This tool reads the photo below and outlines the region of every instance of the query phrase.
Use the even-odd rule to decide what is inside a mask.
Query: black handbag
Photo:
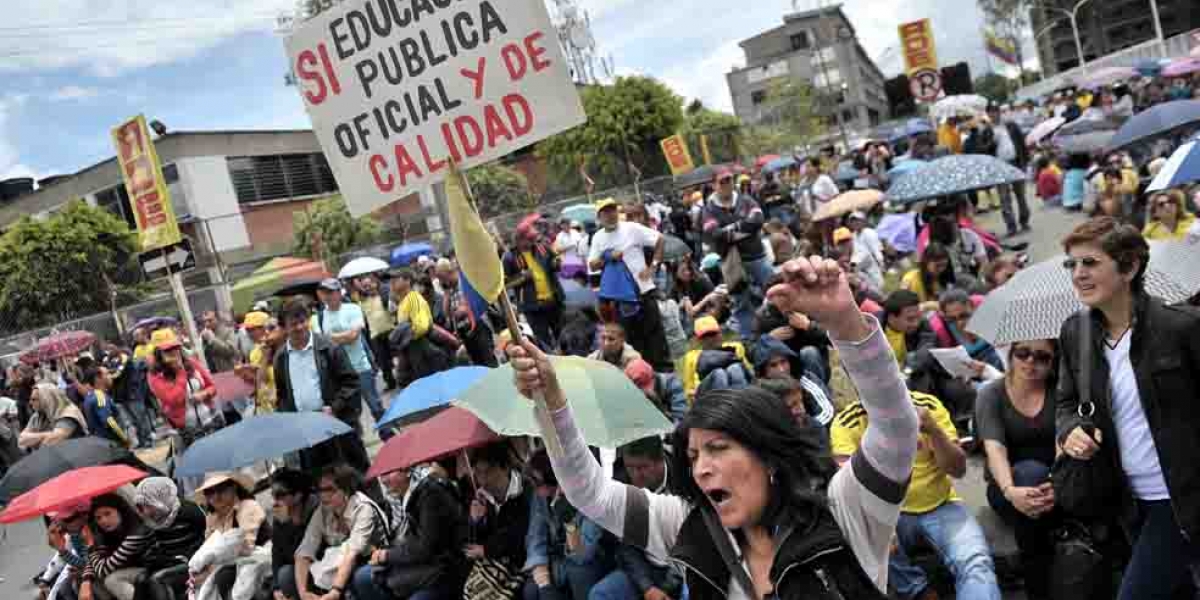
[[[401,598],[408,598],[423,589],[431,587],[443,573],[442,565],[418,564],[393,567],[385,566],[378,566],[372,567],[372,579],[378,586],[391,591],[394,597]]]
[[[1112,566],[1105,556],[1103,535],[1097,535],[1098,526],[1090,526],[1078,520],[1067,519],[1053,533],[1053,562],[1049,593],[1052,600],[1080,598],[1112,598],[1114,594]]]

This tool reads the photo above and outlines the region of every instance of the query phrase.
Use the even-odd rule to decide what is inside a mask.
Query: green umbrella
[[[556,357],[550,357],[584,438],[589,445],[607,448],[616,448],[642,438],[671,431],[673,427],[669,421],[621,371],[608,363],[576,357]],[[534,413],[533,403],[519,393],[515,386],[512,366],[506,365],[489,372],[458,398],[455,404],[469,410],[494,431],[504,436],[541,435]]]

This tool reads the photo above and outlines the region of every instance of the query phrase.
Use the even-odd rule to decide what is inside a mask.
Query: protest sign
[[[686,143],[681,135],[675,134],[660,141],[660,145],[673,175],[678,175],[692,171],[695,168]]]
[[[181,241],[181,235],[160,161],[150,134],[150,130],[143,115],[139,115],[115,127],[111,133],[116,150],[117,158],[138,229],[141,251],[149,251],[173,245]]]
[[[287,52],[315,132],[353,215],[364,214],[446,178],[450,157],[462,168],[484,163],[584,122],[586,117],[543,0],[349,0],[299,26],[286,42]]]

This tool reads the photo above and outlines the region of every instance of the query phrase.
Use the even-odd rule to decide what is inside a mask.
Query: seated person
[[[1057,343],[1054,339],[1013,343],[1009,351],[1010,370],[1003,379],[988,383],[980,392],[976,406],[975,428],[983,444],[987,462],[987,502],[1013,530],[1020,556],[1026,591],[1030,598],[1050,598],[1050,571],[1054,556],[1053,533],[1057,527],[1058,516],[1054,510],[1055,501],[1049,475],[1056,453],[1055,404]]]
[[[138,483],[134,496],[134,507],[152,534],[152,545],[147,554],[146,567],[150,577],[150,584],[159,590],[169,588],[175,591],[177,597],[186,592],[188,573],[186,567],[187,561],[203,544],[206,523],[204,511],[193,501],[180,499],[178,488],[174,481],[166,477],[149,477]]]
[[[466,513],[451,483],[439,473],[435,474],[426,466],[412,469],[400,469],[383,474],[379,477],[386,502],[385,509],[390,509],[392,522],[397,524],[390,545],[373,550],[369,565],[361,567],[354,574],[354,589],[356,600],[387,600],[391,598],[419,598],[423,600],[455,600],[461,595],[465,566],[463,548],[467,540]]]
[[[66,440],[83,437],[88,434],[86,418],[77,406],[73,404],[63,391],[50,383],[39,383],[34,386],[30,396],[30,407],[32,415],[25,427],[18,436],[18,444],[21,449],[33,451],[44,446],[49,447]]]
[[[526,535],[529,528],[530,510],[533,494],[533,484],[521,475],[517,456],[507,441],[500,441],[476,450],[471,454],[471,468],[477,488],[475,496],[469,503],[468,521],[472,535],[465,548],[465,555],[469,559],[468,576],[477,568],[490,572],[490,579],[502,581],[496,586],[503,588],[508,597],[513,597],[521,587],[521,570],[526,560]]]
[[[83,572],[79,595],[80,600],[134,600],[138,579],[146,573],[146,561],[153,542],[152,532],[143,524],[137,512],[118,493],[109,493],[94,498],[91,503],[91,523],[80,532],[84,542],[88,547],[88,560]]]
[[[879,317],[890,345],[902,370],[908,377],[908,388],[939,397],[958,422],[968,420],[974,407],[975,389],[971,384],[957,380],[950,376],[930,354],[929,350],[936,347],[937,337],[921,309],[919,297],[911,291],[899,290],[889,295],[885,302],[884,311]]]
[[[600,347],[589,355],[589,359],[607,362],[621,369],[625,368],[631,361],[643,359],[640,353],[627,343],[625,328],[618,322],[604,322],[600,334]]]
[[[904,274],[901,281],[902,289],[913,292],[918,297],[922,313],[938,310],[938,297],[941,292],[957,285],[956,277],[951,265],[951,258],[949,250],[940,244],[934,242],[929,244],[921,254],[916,268]]]
[[[830,378],[829,359],[831,344],[825,331],[803,314],[796,312],[785,314],[772,304],[768,303],[756,312],[754,327],[755,336],[759,339],[765,336],[772,337],[787,346],[795,355],[788,359],[794,364],[793,375],[798,378],[806,373],[827,384]],[[783,279],[773,279],[771,285]]]
[[[791,359],[795,356],[791,349],[772,337],[764,335],[756,345],[754,352],[756,375],[760,384],[765,379],[774,379],[787,380],[796,385],[799,396],[791,399],[800,401],[794,408],[802,411],[806,421],[810,420],[827,432],[836,412],[832,400],[832,395],[824,385],[810,377],[808,373],[803,371],[797,379]],[[777,391],[769,387],[769,391]]]
[[[812,416],[808,407],[807,398],[808,394],[802,384],[789,376],[784,377],[764,378],[757,380],[755,385],[775,395],[785,404],[796,422],[802,428],[811,428],[820,433],[817,437],[821,440],[822,450],[828,451],[828,437],[829,429],[827,425],[823,425]]]
[[[1000,600],[1000,596],[989,546],[977,521],[954,491],[951,478],[960,478],[966,473],[966,455],[958,444],[957,432],[949,414],[936,397],[912,391],[911,397],[920,417],[920,434],[911,479],[896,526],[894,550],[889,561],[889,580],[901,600],[921,599],[929,586],[928,576],[908,559],[911,552],[925,544],[931,545],[954,575],[957,598]],[[868,415],[861,403],[854,403],[842,410],[835,419],[831,434],[832,455],[843,465],[858,449],[868,425]]]
[[[700,344],[700,348],[689,351],[684,357],[681,376],[683,388],[690,404],[697,394],[708,390],[725,389],[740,389],[746,387],[752,379],[753,370],[748,360],[745,348],[741,342],[723,340],[721,327],[717,320],[709,315],[696,320],[694,326],[696,338]]]
[[[197,494],[202,494],[208,510],[205,542],[187,563],[194,585],[199,586],[195,594],[195,600],[219,600],[216,572],[229,570],[234,573],[229,600],[251,600],[260,588],[263,581],[270,573],[270,523],[266,521],[266,513],[252,495],[253,483],[244,476],[228,473],[211,473],[197,490]]]
[[[976,309],[982,302],[983,296],[969,296],[965,291],[958,289],[944,291],[939,297],[939,310],[929,317],[930,326],[934,330],[940,348],[950,348],[962,345],[969,355],[979,363],[980,379],[992,380],[1000,378],[1004,369],[1004,364],[994,347],[985,340],[967,331],[966,328]],[[984,377],[984,365],[991,366],[996,372]]]
[[[529,472],[536,494],[532,500],[529,526],[526,536],[526,560],[523,570],[530,574],[524,588],[523,596],[525,600],[556,600],[560,599],[587,600],[589,591],[611,568],[610,559],[602,545],[604,530],[578,512],[562,495],[545,450],[540,450],[529,459]]]
[[[655,373],[650,364],[640,358],[629,363],[624,370],[626,375],[646,396],[658,409],[674,423],[678,423],[682,419],[688,408],[687,400],[678,377],[672,373]]]
[[[303,539],[307,528],[319,504],[311,478],[303,472],[292,469],[283,469],[275,472],[272,478],[273,517],[272,522],[272,568],[274,587],[279,592],[294,585],[295,554]]]
[[[86,501],[67,506],[50,516],[50,524],[48,530],[48,543],[56,552],[51,562],[43,572],[33,579],[44,600],[70,600],[76,598],[78,593],[78,582],[87,563],[88,550],[82,536],[82,531],[87,523],[90,507]]]
[[[293,600],[311,600],[311,595],[324,596],[326,600],[338,600],[345,595],[355,569],[368,561],[371,550],[388,542],[387,525],[374,502],[361,490],[362,479],[359,473],[347,465],[333,465],[325,469],[317,480],[320,505],[313,514],[301,543],[296,551],[294,568],[281,568],[279,585],[284,596]]]

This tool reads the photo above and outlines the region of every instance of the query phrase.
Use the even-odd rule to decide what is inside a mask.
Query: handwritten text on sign
[[[542,0],[349,0],[303,24],[285,43],[315,130],[352,213],[359,216],[445,178],[448,157],[466,167],[489,161],[584,122],[586,118]]]

